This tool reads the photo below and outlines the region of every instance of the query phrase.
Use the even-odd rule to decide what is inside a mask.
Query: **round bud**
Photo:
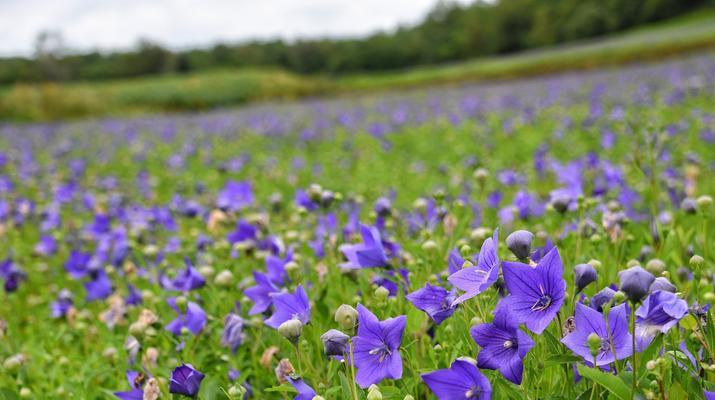
[[[665,263],[661,260],[656,258],[649,260],[647,264],[646,265],[646,270],[654,274],[658,274],[658,275],[665,271],[666,267]]]
[[[599,353],[602,341],[601,337],[597,334],[594,332],[590,334],[589,334],[587,338],[587,343],[592,356],[596,356]]]
[[[617,291],[613,296],[613,300],[614,300],[616,304],[620,304],[624,302],[626,299],[626,295],[625,293],[621,291]]]
[[[300,320],[296,319],[291,319],[284,322],[278,327],[278,332],[283,336],[289,340],[295,343],[300,336],[303,328],[303,324]]]
[[[649,360],[646,364],[646,366],[647,370],[651,370],[651,371],[657,368],[658,364],[655,360]]]
[[[358,314],[356,309],[351,306],[346,304],[342,304],[336,311],[334,317],[335,322],[344,330],[348,331],[352,330],[356,326]]]
[[[214,280],[214,282],[217,286],[227,288],[233,284],[234,280],[234,276],[232,272],[228,270],[224,269],[217,274]]]
[[[701,211],[705,211],[710,209],[713,203],[713,199],[711,196],[707,195],[701,195],[703,196],[699,196],[696,200],[698,207]]]
[[[513,232],[506,238],[506,242],[507,246],[512,253],[519,259],[523,260],[528,258],[531,252],[532,243],[534,236],[531,232],[524,230],[520,230]]]
[[[691,257],[689,261],[689,265],[693,268],[699,268],[703,266],[705,261],[703,257],[699,255],[696,254]]]
[[[428,252],[432,252],[438,249],[438,246],[436,242],[432,240],[427,240],[421,246],[423,250]]]
[[[383,286],[380,286],[375,289],[374,294],[375,298],[379,301],[384,303],[387,299],[389,295],[389,290]]]

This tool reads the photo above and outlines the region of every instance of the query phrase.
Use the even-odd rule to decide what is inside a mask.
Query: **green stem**
[[[633,372],[632,381],[632,387],[631,400],[635,399],[636,390],[637,384],[637,376],[636,353],[635,348],[636,350],[635,319],[635,308],[636,304],[633,301],[632,308],[630,314],[630,327],[632,338],[632,368]]]

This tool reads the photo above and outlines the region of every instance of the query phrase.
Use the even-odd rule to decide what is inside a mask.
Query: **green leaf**
[[[685,329],[691,331],[693,330],[698,326],[696,318],[693,315],[689,314],[682,319],[681,319],[679,323],[681,327]]]
[[[352,398],[350,385],[347,378],[344,373],[340,370],[339,375],[341,385],[343,398],[346,399]]]
[[[557,365],[573,363],[579,362],[583,359],[580,357],[567,354],[561,354],[559,355],[551,356],[546,359],[544,363],[546,367]]]
[[[279,386],[277,386],[265,389],[266,392],[278,392],[287,393],[296,392],[295,388],[287,383],[286,383]]]
[[[663,339],[663,334],[658,334],[651,344],[645,349],[641,355],[639,364],[638,365],[638,375],[642,376],[646,371],[646,365],[647,361],[652,360],[656,357],[662,345]]]
[[[670,384],[670,389],[668,391],[668,398],[671,399],[687,399],[688,395],[679,383],[676,382],[671,385]]]
[[[631,397],[631,388],[617,376],[606,373],[594,368],[590,368],[583,365],[579,365],[578,368],[580,374],[585,377],[597,383],[602,387],[609,391],[614,397],[623,400],[629,400]]]

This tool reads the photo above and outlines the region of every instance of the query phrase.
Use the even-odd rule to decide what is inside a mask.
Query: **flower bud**
[[[695,199],[691,198],[686,198],[684,199],[683,199],[680,205],[681,210],[682,210],[687,214],[695,214],[697,211],[697,203]]]
[[[653,360],[649,360],[646,364],[646,369],[651,371],[657,368],[658,364],[657,362]]]
[[[234,280],[234,276],[232,272],[228,270],[224,269],[217,274],[214,280],[214,282],[217,286],[227,288],[233,284]]]
[[[661,260],[656,258],[649,260],[647,264],[646,265],[646,269],[650,272],[654,274],[658,275],[665,271],[666,267],[665,263]]]
[[[639,266],[636,266],[619,272],[620,290],[624,292],[630,301],[634,303],[641,301],[648,293],[650,287],[656,278],[649,272]]]
[[[620,291],[615,292],[613,296],[613,301],[614,299],[615,304],[620,304],[624,302],[626,300],[627,296],[624,292],[619,290]]]
[[[386,301],[389,295],[389,290],[383,286],[380,286],[375,289],[374,294],[375,298],[381,303]]]
[[[697,204],[699,209],[704,212],[710,209],[713,203],[713,199],[711,196],[707,195],[702,195],[697,198],[696,201]]]
[[[465,244],[461,246],[459,250],[462,257],[470,257],[472,253],[472,250],[470,246],[466,244]]]
[[[705,261],[704,258],[699,255],[696,254],[691,257],[689,261],[689,266],[690,264],[691,268],[695,269],[699,268],[703,266]]]
[[[326,332],[320,337],[323,343],[326,356],[339,356],[343,355],[346,351],[347,343],[349,339],[349,336],[340,331],[335,329],[331,329]]]
[[[382,400],[383,397],[378,387],[379,386],[372,384],[368,389],[367,400]]]
[[[489,177],[489,173],[487,169],[481,167],[476,169],[473,173],[473,177],[480,185],[484,185],[485,181]]]
[[[300,336],[303,328],[303,324],[300,320],[296,319],[291,319],[284,322],[278,327],[278,332],[283,336],[292,342],[296,342]]]
[[[342,304],[336,311],[334,317],[335,322],[344,330],[348,331],[353,330],[356,324],[358,314],[356,309],[351,306],[346,304]]]
[[[432,240],[427,240],[421,245],[422,250],[429,252],[432,252],[438,249],[438,246],[436,242]]]
[[[575,278],[575,282],[577,289],[578,293],[591,283],[597,280],[597,272],[595,268],[590,264],[579,264],[574,267]]]
[[[588,264],[590,264],[597,270],[599,270],[600,269],[602,265],[601,262],[595,259],[592,259],[588,261]]]
[[[228,394],[233,398],[239,399],[243,399],[247,391],[246,390],[242,385],[232,385],[228,390]]]
[[[534,236],[531,232],[524,230],[519,230],[511,233],[506,239],[506,243],[508,248],[518,259],[523,260],[528,258],[531,252],[532,243]]]
[[[408,395],[405,396],[403,400],[415,400],[413,396],[408,394]]]
[[[325,398],[319,395],[315,395],[311,400],[325,400]]]
[[[667,291],[668,292],[675,293],[677,289],[666,277],[661,276],[655,279],[651,285],[649,291],[652,292],[659,290]]]
[[[136,321],[129,326],[129,332],[132,336],[137,337],[142,337],[147,327],[147,325],[140,321]]]
[[[3,369],[10,372],[14,371],[20,368],[24,364],[26,359],[23,354],[15,354],[5,359],[3,363]]]
[[[602,340],[599,335],[594,332],[590,334],[589,334],[587,338],[587,342],[591,355],[595,357],[599,353],[602,341]]]
[[[23,398],[30,398],[32,397],[32,393],[30,389],[26,387],[22,387],[19,392],[20,397]]]

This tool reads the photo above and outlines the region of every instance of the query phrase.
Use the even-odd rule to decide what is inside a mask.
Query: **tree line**
[[[99,80],[171,73],[182,73],[220,68],[253,67],[276,67],[304,74],[320,74],[338,75],[343,73],[380,71],[461,60],[474,57],[507,53],[609,34],[646,23],[668,18],[714,2],[709,0],[502,0],[492,3],[477,1],[469,5],[461,5],[444,1],[438,3],[421,22],[413,26],[404,26],[388,32],[379,32],[364,38],[346,39],[317,39],[288,42],[281,40],[254,41],[234,44],[220,43],[209,48],[173,51],[151,41],[140,41],[133,51],[103,53],[65,54],[57,37],[45,34],[39,37],[35,54],[32,58],[0,58],[0,84],[20,82]]]

